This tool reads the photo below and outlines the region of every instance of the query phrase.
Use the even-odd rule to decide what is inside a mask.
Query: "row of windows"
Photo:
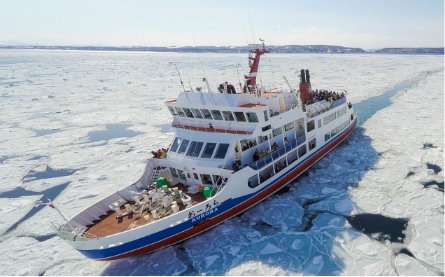
[[[337,117],[338,119],[341,115],[346,114],[347,108],[345,107],[337,111]]]
[[[325,134],[325,141],[326,141],[333,137],[338,133],[344,129],[349,125],[349,120],[347,120],[336,128],[335,128],[329,132]]]
[[[335,112],[329,115],[324,117],[324,125],[325,125],[332,121],[336,119],[336,114]]]
[[[193,177],[194,179],[199,181],[201,177],[202,184],[210,184],[208,185],[218,184],[218,185],[222,183],[222,177],[217,175],[201,174],[200,173],[200,178],[199,178],[197,173],[193,173]],[[172,176],[187,181],[187,179],[191,179],[191,177],[190,173],[187,173],[187,178],[185,174],[183,170],[176,169],[176,168],[171,167],[168,169],[170,169]]]
[[[307,151],[306,144],[303,145],[291,152],[286,156],[274,163],[264,169],[258,173],[249,178],[248,183],[248,187],[254,188],[265,181],[273,176],[284,168],[291,164],[299,158],[305,155]]]
[[[203,109],[187,108],[174,107],[168,106],[169,110],[173,116],[179,116],[184,117],[205,119],[216,120],[234,121],[241,122],[259,122],[256,112],[238,112],[224,111]],[[267,116],[265,112],[265,118]]]
[[[344,114],[345,114],[347,110],[345,106],[344,108],[341,109],[336,112],[333,113],[329,115],[324,117],[324,123],[325,125],[339,117]]]
[[[216,143],[206,143],[204,147],[204,142],[194,141],[189,140],[176,137],[170,149],[170,152],[176,152],[179,154],[186,154],[186,156],[206,158],[212,158],[213,153],[215,152],[213,159],[224,159],[230,144],[222,143],[218,144],[218,148]],[[202,148],[203,150],[201,154]]]

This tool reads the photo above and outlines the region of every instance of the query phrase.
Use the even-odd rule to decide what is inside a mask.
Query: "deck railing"
[[[311,110],[309,109],[309,105],[305,107],[304,111],[307,111],[307,116],[310,118],[314,117],[318,115],[328,111],[332,109],[345,103],[346,103],[346,98],[344,97],[334,101],[327,107],[323,107],[321,106],[315,109],[316,110]],[[316,102],[316,103],[310,105],[313,105],[318,103],[320,102]]]
[[[306,137],[307,136],[303,135],[294,140],[290,141],[272,152],[267,154],[263,157],[256,161],[248,165],[250,167],[253,169],[257,170],[262,168],[274,161],[276,161],[306,141]]]

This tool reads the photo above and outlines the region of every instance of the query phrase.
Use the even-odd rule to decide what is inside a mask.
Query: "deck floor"
[[[144,218],[145,215],[149,215],[151,220],[153,220],[152,214],[150,212],[144,211],[142,215],[139,219],[135,220],[137,214],[131,213],[120,218],[116,218],[116,212],[109,210],[106,215],[101,215],[99,220],[92,222],[95,224],[87,226],[86,232],[101,237],[112,235],[118,233],[131,229],[130,225],[135,227],[147,224],[147,222]],[[204,194],[199,192],[196,194],[187,194],[187,189],[188,187],[182,184],[178,184],[172,187],[177,187],[192,198],[193,205],[199,204],[205,200]],[[178,204],[180,211],[185,209],[186,206],[182,204]],[[132,201],[127,203],[133,208],[135,207],[135,202]],[[122,213],[126,211],[124,206],[121,206]]]

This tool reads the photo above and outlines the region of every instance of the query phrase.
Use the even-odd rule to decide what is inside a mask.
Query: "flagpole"
[[[49,203],[44,203],[41,201],[37,201],[35,205],[35,207],[42,205],[47,205],[56,210],[59,214],[65,221],[68,226],[73,230],[75,230],[73,226],[69,223],[69,221],[61,211],[55,206],[51,200],[52,199],[47,198],[48,202]]]

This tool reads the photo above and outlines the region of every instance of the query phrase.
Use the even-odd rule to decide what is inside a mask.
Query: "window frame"
[[[204,147],[201,154],[200,158],[211,158],[213,155],[215,151],[217,144],[218,143],[208,142],[207,142]],[[213,149],[209,157],[203,157],[206,152],[206,150],[208,145],[212,145],[210,144],[214,144],[214,145]]]
[[[231,111],[222,111],[222,114],[225,121],[235,121],[235,119]],[[228,115],[228,119],[227,117]]]
[[[213,159],[224,159],[227,154],[228,150],[229,150],[230,144],[228,143],[219,143],[217,148],[213,157]],[[216,157],[219,155],[217,154],[222,154],[218,152],[220,152],[221,147],[226,147],[226,149],[221,151],[225,151],[224,152],[222,156],[223,157]]]
[[[234,113],[233,111],[235,118],[235,120],[238,122],[247,122],[247,120],[245,116],[244,112],[236,111]],[[244,120],[239,120],[238,115],[242,115],[242,116]]]
[[[183,140],[177,152],[179,154],[185,154],[190,143],[190,140],[184,139]],[[183,148],[184,143],[185,143],[185,147]],[[181,150],[181,149],[183,149],[182,153]]]
[[[256,113],[257,112],[247,112],[245,113],[247,118],[247,119],[249,123],[258,123],[259,121],[258,117]]]
[[[221,113],[221,111],[217,110],[210,110],[211,113],[214,120],[218,120],[223,121],[223,117]]]
[[[200,109],[200,110],[202,114],[204,119],[214,120],[213,119],[211,112],[207,109]],[[208,111],[207,112],[210,117],[210,119],[208,116],[207,118],[204,111]]]
[[[179,150],[180,145],[182,142],[182,138],[176,137],[173,142],[171,147],[170,147],[169,151],[177,153],[178,148]],[[177,143],[175,150],[174,148],[176,143]],[[180,140],[179,141],[179,142],[176,141]]]
[[[170,112],[173,116],[177,116],[178,114],[176,110],[175,111],[174,107],[170,106],[168,106],[168,108]]]
[[[195,118],[199,118],[203,119],[203,115],[201,113],[199,109],[191,108],[192,114],[193,114]]]

